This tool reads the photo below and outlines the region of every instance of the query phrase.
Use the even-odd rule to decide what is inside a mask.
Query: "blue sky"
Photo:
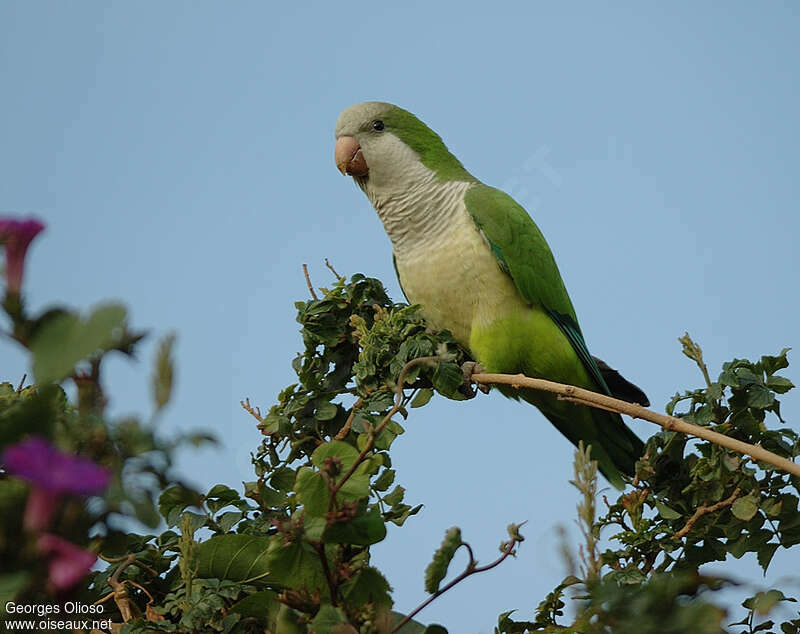
[[[392,268],[389,242],[367,200],[333,165],[333,125],[343,107],[374,98],[399,103],[432,126],[474,175],[511,193],[529,210],[551,244],[591,349],[645,389],[659,410],[676,390],[699,386],[702,378],[681,353],[676,338],[687,329],[702,346],[713,372],[728,358],[764,355],[798,343],[797,250],[800,179],[797,66],[800,49],[800,11],[794,3],[615,3],[612,8],[593,3],[312,3],[289,6],[258,2],[57,2],[6,0],[0,8],[0,211],[37,215],[49,225],[30,253],[26,293],[35,308],[60,300],[82,308],[112,297],[127,303],[134,326],[178,333],[177,397],[159,423],[166,433],[197,427],[214,429],[224,446],[184,456],[180,471],[202,486],[252,479],[248,455],[261,437],[238,403],[244,396],[265,408],[293,377],[289,362],[301,346],[292,302],[307,295],[300,265],[307,263],[317,286],[331,282],[326,256],[342,274],[363,273],[383,279],[393,297],[402,298]],[[494,395],[467,403],[437,402],[411,416],[392,456],[409,502],[426,504],[424,511],[375,549],[375,563],[390,576],[398,609],[406,612],[423,600],[423,569],[447,528],[458,524],[484,563],[494,558],[508,522],[529,520],[519,558],[459,586],[420,614],[421,621],[440,621],[454,632],[490,632],[498,612],[519,607],[525,615],[565,574],[554,527],[563,526],[574,536],[575,494],[570,485],[572,448],[537,411]],[[118,360],[107,366],[113,413],[147,412],[153,336],[138,363]],[[16,347],[0,340],[0,378],[15,380],[28,368]],[[777,552],[770,579],[798,569],[798,556]],[[755,561],[741,561],[730,569],[742,579],[760,582]],[[798,397],[790,392],[782,404],[785,417],[797,428]],[[632,425],[644,438],[656,429],[638,421]]]

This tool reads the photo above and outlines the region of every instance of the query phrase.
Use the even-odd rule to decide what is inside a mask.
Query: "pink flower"
[[[33,239],[44,229],[45,225],[35,219],[20,220],[8,218],[0,218],[0,244],[5,244],[6,260],[6,274],[9,294],[19,294],[21,288],[24,268],[24,262],[27,249]]]
[[[53,534],[43,533],[37,541],[37,549],[44,556],[49,558],[48,579],[50,586],[57,592],[69,590],[85,577],[97,559],[97,554],[79,547]]]
[[[19,443],[7,447],[2,456],[2,463],[8,472],[29,481],[33,484],[33,490],[29,496],[25,512],[24,525],[28,530],[43,530],[48,524],[58,504],[60,496],[65,494],[88,495],[102,492],[108,484],[110,477],[109,471],[86,459],[60,451],[42,437],[32,436]]]

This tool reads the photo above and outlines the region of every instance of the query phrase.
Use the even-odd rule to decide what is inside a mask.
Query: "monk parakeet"
[[[395,267],[407,301],[420,305],[427,322],[436,329],[447,329],[488,372],[518,373],[582,387],[645,405],[649,404],[643,392],[589,352],[571,302],[548,244],[529,214],[506,193],[481,183],[451,154],[439,136],[411,113],[387,102],[365,102],[345,109],[335,126],[335,162],[341,172],[350,175],[372,203],[393,245]],[[533,404],[573,443],[591,444],[592,455],[607,480],[620,489],[624,484],[622,474],[631,476],[644,445],[617,414],[569,403],[544,392],[500,387],[501,393]]]

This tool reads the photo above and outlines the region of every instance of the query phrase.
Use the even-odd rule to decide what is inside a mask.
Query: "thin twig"
[[[27,374],[25,373],[24,373],[16,389],[17,394],[21,393],[24,384],[27,378]]]
[[[530,378],[521,374],[515,375],[483,373],[472,375],[471,380],[483,384],[498,384],[535,389],[556,394],[569,401],[576,401],[584,405],[612,411],[656,424],[669,431],[688,434],[752,457],[756,460],[767,463],[781,470],[796,476],[800,476],[800,465],[766,450],[762,447],[741,441],[700,426],[692,424],[682,419],[658,413],[637,404],[627,402],[581,388],[541,379]]]
[[[319,556],[329,589],[331,596],[331,604],[335,607],[338,603],[336,595],[337,593],[337,588],[328,563],[324,545],[320,542],[313,542],[312,546]]]
[[[263,423],[263,418],[260,411],[260,408],[257,407],[253,408],[250,403],[249,398],[247,398],[243,401],[240,401],[240,405],[249,413],[260,423]]]
[[[330,263],[328,259],[326,257],[325,259],[325,264],[328,269],[333,273],[338,280],[344,279],[334,268]]]
[[[133,565],[150,573],[155,578],[159,577],[159,573],[148,565],[135,559],[135,555],[129,555],[111,558],[103,556],[102,554],[98,554],[99,558],[108,563],[117,563],[124,562],[124,565],[119,568],[114,572],[120,571],[130,565]],[[132,556],[134,560],[130,560]]]
[[[349,434],[357,409],[360,408],[363,402],[363,398],[359,398],[354,404],[351,409],[351,411],[345,423],[341,429],[334,437],[335,440],[342,440]]]
[[[674,539],[679,540],[683,538],[692,528],[697,521],[703,516],[707,514],[713,513],[725,507],[732,505],[739,496],[741,492],[738,486],[729,497],[710,506],[703,505],[697,508],[693,515],[687,521],[683,528],[673,535]]]
[[[368,432],[368,438],[367,442],[352,466],[331,491],[330,503],[332,508],[337,493],[365,459],[367,455],[374,445],[375,438],[379,435],[388,424],[393,416],[403,408],[403,388],[406,375],[413,367],[438,361],[441,357],[435,356],[421,357],[412,360],[405,364],[399,375],[396,387],[396,392],[394,405],[381,422],[375,429]]]
[[[314,300],[318,300],[319,299],[314,290],[311,282],[309,273],[307,265],[303,264],[302,266],[304,274],[308,289],[311,295]]]
[[[491,563],[481,567],[476,566],[476,561],[473,557],[472,550],[467,543],[462,543],[461,546],[466,546],[469,553],[469,561],[464,571],[451,581],[432,595],[412,611],[391,630],[391,634],[393,634],[398,631],[409,622],[421,611],[437,598],[462,581],[471,575],[487,571],[499,565],[510,555],[514,554],[514,548],[521,541],[513,537],[510,541],[503,543],[503,553],[498,559]]]

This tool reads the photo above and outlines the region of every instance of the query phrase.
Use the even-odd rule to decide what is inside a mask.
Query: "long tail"
[[[591,445],[591,457],[598,462],[598,469],[612,485],[621,490],[625,485],[622,475],[633,477],[635,473],[635,463],[644,451],[644,444],[623,421],[620,415],[611,412],[575,405],[573,416],[563,417],[560,412],[541,411],[561,433],[576,446],[580,440],[586,445]]]
[[[586,445],[591,445],[591,457],[597,461],[599,470],[612,485],[621,490],[625,485],[623,476],[632,477],[635,473],[635,464],[644,451],[644,443],[624,422],[619,414],[559,400],[554,395],[532,390],[499,387],[500,391],[509,398],[524,400],[536,406],[555,427],[576,447],[581,440]]]

